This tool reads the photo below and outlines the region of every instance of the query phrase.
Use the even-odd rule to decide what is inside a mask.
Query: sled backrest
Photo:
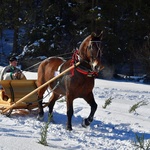
[[[13,89],[15,101],[19,100],[19,99],[23,98],[23,97],[31,92],[36,89],[36,85],[35,80],[12,80],[11,85]],[[37,93],[35,93],[33,94],[26,99],[25,102],[31,102],[36,101],[38,97]]]
[[[11,80],[2,80],[1,79],[0,84],[3,88],[5,91],[5,92],[9,98],[13,101],[14,101],[14,95],[12,87],[10,83],[11,83]]]
[[[37,88],[36,84],[36,80],[2,80],[4,81],[0,81],[0,83],[4,89],[7,96],[12,99],[12,101],[16,102],[17,101],[22,98],[26,95],[28,94]],[[35,93],[33,94],[27,98],[24,102],[32,102],[36,101],[38,97],[37,93]]]

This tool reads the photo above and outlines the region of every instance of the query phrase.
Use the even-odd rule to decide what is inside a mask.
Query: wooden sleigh
[[[22,98],[37,88],[36,84],[36,80],[4,80],[0,81],[0,83],[1,87],[2,85],[2,89],[0,91],[0,110],[2,110],[2,111],[8,108]],[[38,107],[38,97],[37,92],[31,95],[26,99],[23,101],[19,103],[19,105],[13,107],[13,109],[26,109],[30,110],[35,108]]]

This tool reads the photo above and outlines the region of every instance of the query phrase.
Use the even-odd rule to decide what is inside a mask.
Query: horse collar
[[[64,64],[66,61],[63,61],[58,67],[57,71],[54,72],[54,76],[58,76],[61,72],[61,69]]]
[[[94,77],[98,76],[98,72],[95,72],[88,69],[87,67],[79,65],[79,66],[75,68],[76,70],[77,71],[84,75],[86,75],[88,77]],[[76,50],[73,55],[72,57],[71,64],[72,65],[73,65],[78,62],[81,61],[81,58],[79,54],[78,50]],[[75,75],[74,74],[74,69],[72,69],[71,72],[71,76]],[[90,63],[84,60],[83,62],[87,63],[88,64]]]

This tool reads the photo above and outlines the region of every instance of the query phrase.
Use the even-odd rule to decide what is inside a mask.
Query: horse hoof
[[[82,121],[82,127],[86,128],[87,127],[85,119]]]
[[[37,117],[37,120],[42,121],[44,120],[44,115],[40,116],[39,114]]]
[[[83,119],[82,123],[82,127],[86,128],[86,127],[90,125],[90,121],[89,123],[88,119]]]
[[[72,128],[67,128],[69,127],[65,128],[69,131],[72,131]]]
[[[72,127],[68,126],[65,128],[69,131],[72,131]]]

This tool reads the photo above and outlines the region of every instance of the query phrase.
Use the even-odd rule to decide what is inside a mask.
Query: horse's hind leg
[[[43,95],[45,92],[47,88],[48,87],[46,87],[42,88],[42,89],[38,91],[38,112],[39,110],[37,118],[39,120],[43,120],[44,116],[44,112],[42,104],[43,99]]]
[[[56,99],[57,101],[60,95],[53,92],[50,98],[48,108],[49,106],[49,115],[52,115],[54,104],[55,106]]]
[[[94,115],[97,109],[97,105],[94,98],[92,91],[91,93],[90,93],[85,97],[84,98],[91,107],[91,111],[88,117],[89,118],[84,119],[82,123],[82,126],[85,127],[89,126],[90,124],[93,120]]]
[[[39,99],[37,100],[39,100],[38,105],[38,112],[39,110],[37,118],[39,120],[43,120],[44,114],[42,103],[42,101],[43,97]]]

